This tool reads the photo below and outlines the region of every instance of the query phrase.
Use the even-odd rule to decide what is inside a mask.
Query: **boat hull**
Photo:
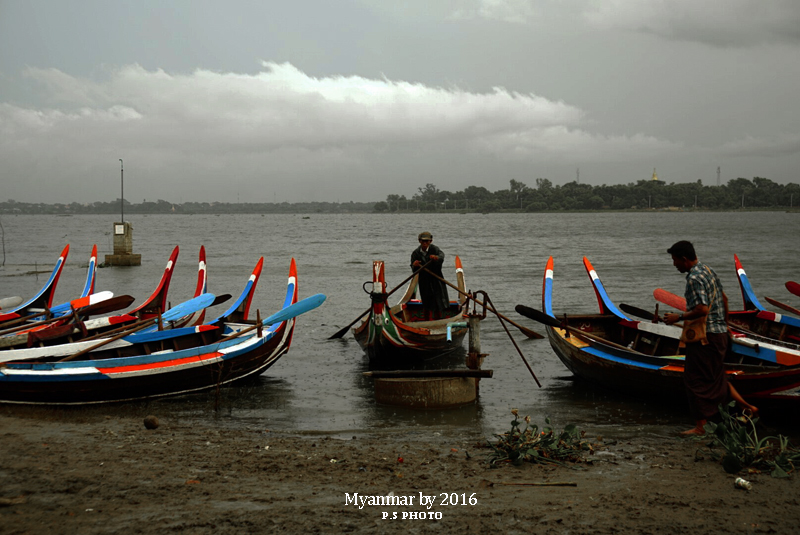
[[[163,360],[126,357],[104,361],[77,362],[75,367],[58,367],[42,364],[5,370],[0,377],[0,402],[11,403],[64,405],[120,402],[185,394],[219,387],[266,370],[287,352],[293,326],[269,334],[263,338],[245,341],[224,353],[214,349],[216,344],[186,351],[176,352],[175,357]]]
[[[160,340],[158,347],[141,343],[120,349],[103,349],[90,353],[81,360],[53,362],[9,362],[0,367],[0,403],[68,405],[117,402],[171,396],[212,389],[261,373],[273,365],[288,351],[292,339],[296,316],[321,304],[325,296],[310,297],[298,303],[296,262],[292,258],[286,295],[281,310],[263,321],[261,325],[224,323],[210,329],[195,328],[196,332],[187,336]]]
[[[464,314],[466,302],[462,296],[466,295],[463,268],[460,260],[457,256],[455,260],[460,301],[451,303],[448,317],[442,319],[423,321],[423,306],[421,302],[411,299],[416,280],[412,280],[400,303],[391,308],[387,301],[386,286],[383,261],[375,261],[373,265],[373,290],[371,295],[373,304],[366,318],[352,330],[356,340],[367,355],[373,365],[384,368],[403,367],[445,355],[461,349],[468,329]]]
[[[657,325],[651,325],[652,329],[644,329],[650,325],[623,319],[609,304],[610,300],[600,291],[601,309],[605,314],[564,316],[561,328],[547,326],[547,336],[552,348],[564,365],[576,376],[602,388],[635,395],[678,398],[686,396],[683,382],[684,362],[676,337],[658,332]],[[730,351],[725,366],[728,378],[740,394],[753,403],[764,405],[800,406],[800,365],[786,366]],[[548,260],[545,272],[542,304],[544,312],[555,320],[552,303],[553,257]],[[595,274],[593,281],[599,281]]]
[[[552,348],[561,361],[574,375],[605,389],[634,394],[645,397],[662,397],[681,398],[685,396],[683,380],[683,360],[677,356],[656,357],[648,358],[634,352],[627,352],[599,343],[583,343],[574,336],[568,338],[562,329],[547,327],[547,334]],[[735,363],[725,363],[728,379],[742,396],[752,402],[800,406],[800,367],[740,365]]]

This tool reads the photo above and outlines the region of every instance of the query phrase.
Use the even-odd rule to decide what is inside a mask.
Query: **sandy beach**
[[[603,437],[595,453],[576,469],[530,464],[489,467],[485,436],[407,436],[390,432],[346,439],[310,434],[299,436],[262,429],[226,429],[214,425],[193,427],[160,420],[158,429],[145,429],[144,414],[124,418],[96,414],[65,418],[62,411],[3,409],[0,413],[0,446],[5,453],[0,468],[0,533],[269,533],[420,533],[434,531],[451,533],[785,533],[796,532],[800,509],[800,479],[777,480],[764,473],[741,474],[753,484],[750,491],[736,489],[733,477],[707,456],[696,460],[697,442],[672,436]],[[410,505],[375,505],[388,496]]]

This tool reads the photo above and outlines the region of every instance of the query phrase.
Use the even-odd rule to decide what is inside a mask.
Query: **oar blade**
[[[291,319],[297,316],[310,311],[322,305],[326,299],[325,294],[316,294],[299,301],[289,306],[284,308],[262,321],[263,325],[268,326]]]
[[[673,293],[660,288],[653,290],[653,295],[656,300],[673,308],[684,311],[686,310],[686,302],[684,298]]]
[[[785,286],[788,291],[796,296],[800,296],[800,283],[792,281],[785,282]]]
[[[521,315],[548,326],[557,327],[561,327],[561,323],[554,318],[540,311],[524,305],[517,305],[514,310]]]
[[[121,295],[90,305],[78,310],[79,314],[83,316],[98,316],[106,314],[129,307],[136,299],[130,295]]]
[[[798,309],[789,305],[776,300],[769,297],[765,297],[765,300],[774,306],[775,306],[793,314],[800,316],[800,309]]]
[[[627,314],[651,321],[658,321],[660,318],[651,312],[644,309],[623,303],[620,304],[620,309],[627,313]]]
[[[182,303],[166,311],[162,316],[162,321],[174,321],[180,318],[190,315],[207,307],[214,303],[216,296],[211,293],[206,293]]]

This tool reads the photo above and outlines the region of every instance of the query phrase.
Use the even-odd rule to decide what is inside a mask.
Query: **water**
[[[489,355],[483,367],[494,370],[494,378],[483,380],[478,404],[451,410],[414,411],[376,405],[371,380],[362,376],[368,362],[350,333],[339,341],[327,338],[370,306],[361,284],[371,279],[371,261],[384,259],[390,289],[410,274],[408,263],[418,232],[428,229],[447,256],[444,275],[454,282],[453,255],[458,254],[464,264],[468,289],[486,291],[499,312],[543,334],[543,328],[513,312],[518,302],[541,309],[542,272],[549,254],[555,258],[554,311],[596,313],[597,301],[581,261],[584,255],[590,259],[614,301],[654,310],[653,289],[660,287],[682,295],[684,279],[672,266],[666,249],[680,238],[694,241],[699,258],[716,269],[735,309],[742,306],[732,256],[738,254],[759,297],[769,296],[800,308],[800,301],[783,288],[787,280],[800,280],[797,238],[800,233],[800,214],[779,212],[713,213],[657,213],[376,215],[129,215],[134,228],[134,252],[142,254],[142,267],[99,269],[96,290],[134,295],[139,303],[153,291],[174,245],[181,246],[169,294],[172,304],[193,296],[199,247],[206,246],[210,292],[238,295],[260,255],[266,259],[251,313],[260,308],[263,317],[275,311],[282,301],[291,256],[298,262],[300,298],[322,292],[329,297],[324,305],[300,318],[290,352],[259,378],[223,391],[218,399],[213,393],[115,406],[50,410],[55,417],[94,418],[107,415],[136,416],[152,413],[165,420],[306,434],[328,433],[343,437],[392,431],[411,436],[475,433],[484,436],[507,430],[512,407],[541,424],[547,415],[558,428],[569,423],[608,436],[649,433],[659,435],[691,423],[685,409],[654,400],[644,401],[595,388],[573,379],[544,340],[527,340],[511,326],[512,333],[543,386],[538,388],[498,321],[490,315],[482,326],[482,350]],[[65,243],[71,247],[54,302],[63,302],[80,294],[91,244],[98,244],[100,262],[112,249],[112,216],[7,216],[1,217],[5,232],[5,267],[0,269],[0,296],[32,296],[43,283],[48,272]],[[6,414],[41,410],[5,406]]]

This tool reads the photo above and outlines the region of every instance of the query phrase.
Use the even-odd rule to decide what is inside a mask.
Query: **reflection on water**
[[[557,428],[572,423],[595,434],[622,436],[628,433],[664,435],[692,424],[684,405],[669,400],[642,400],[574,380],[544,340],[529,340],[509,327],[543,387],[538,388],[498,321],[490,314],[482,324],[482,350],[489,354],[483,368],[495,370],[493,378],[481,380],[479,401],[475,405],[445,410],[412,410],[376,405],[371,379],[362,375],[370,365],[350,333],[338,341],[327,338],[370,306],[361,284],[371,278],[372,260],[385,260],[390,288],[409,275],[408,262],[419,230],[431,230],[450,263],[457,253],[464,263],[467,288],[487,291],[496,308],[524,326],[543,332],[542,327],[512,312],[518,302],[540,309],[542,271],[549,254],[555,258],[554,301],[555,312],[597,312],[597,301],[580,259],[588,256],[614,301],[654,309],[652,290],[659,287],[681,294],[685,279],[672,266],[665,249],[680,238],[694,241],[701,259],[716,269],[735,309],[741,307],[732,255],[737,252],[758,295],[800,305],[782,286],[788,280],[797,280],[798,252],[786,248],[785,236],[800,235],[800,217],[793,213],[673,213],[462,215],[415,214],[414,219],[399,215],[336,215],[284,216],[264,215],[180,216],[129,216],[134,226],[134,251],[143,255],[142,267],[99,269],[97,289],[135,296],[139,303],[153,291],[174,245],[181,247],[168,298],[174,305],[193,296],[200,244],[207,248],[210,291],[238,295],[261,254],[266,259],[251,313],[271,314],[282,302],[291,256],[298,261],[300,297],[320,292],[329,296],[324,306],[300,317],[290,352],[264,375],[220,391],[124,405],[52,409],[2,407],[3,413],[26,414],[43,418],[91,419],[112,416],[138,418],[153,412],[161,419],[193,424],[262,429],[293,433],[331,433],[343,437],[370,433],[401,432],[411,436],[472,433],[485,436],[508,430],[513,407],[542,425],[547,416]],[[111,252],[111,217],[4,216],[6,266],[0,270],[0,296],[32,296],[47,277],[28,272],[50,268],[66,242],[72,246],[54,301],[61,303],[81,292],[90,246],[97,242],[101,257]],[[463,365],[464,350],[435,366]],[[211,311],[210,318],[223,311],[225,305]]]

